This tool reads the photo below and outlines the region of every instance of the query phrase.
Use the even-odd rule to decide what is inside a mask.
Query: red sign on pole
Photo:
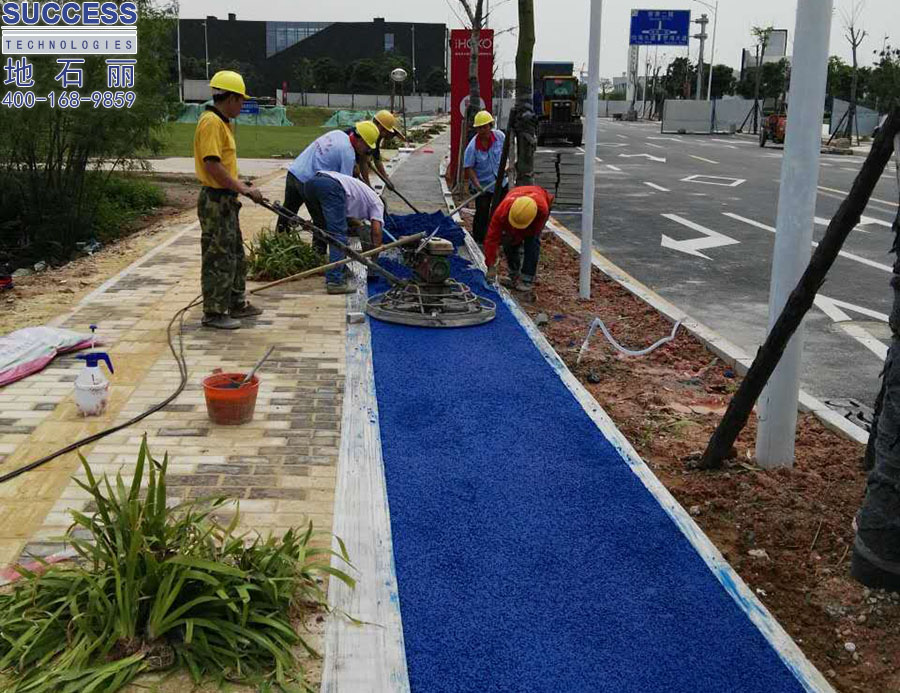
[[[469,101],[469,75],[470,43],[472,39],[472,31],[465,29],[453,29],[450,36],[451,70],[451,160],[450,169],[451,175],[455,175],[460,149],[460,139],[464,134],[466,129],[463,122]],[[493,35],[493,30],[481,29],[478,51],[478,74],[480,95],[482,102],[480,108],[491,111],[492,107]]]

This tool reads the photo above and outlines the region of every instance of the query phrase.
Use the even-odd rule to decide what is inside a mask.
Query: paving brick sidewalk
[[[243,527],[265,533],[312,520],[318,529],[330,532],[345,363],[345,296],[326,296],[321,277],[259,293],[255,300],[266,312],[235,333],[219,332],[199,328],[200,308],[192,309],[185,322],[184,344],[190,375],[186,390],[173,405],[135,425],[81,450],[96,473],[122,473],[127,481],[144,433],[155,456],[170,455],[169,491],[173,500],[218,494],[239,498]],[[61,358],[43,372],[0,390],[0,470],[8,472],[85,436],[128,419],[167,397],[179,383],[178,370],[169,350],[165,331],[172,314],[199,294],[200,232],[194,213],[186,214],[167,242],[92,295],[59,325],[82,331],[95,322],[114,363],[109,411],[102,418],[82,419],[72,402],[73,382],[83,363],[70,356]],[[70,478],[81,474],[77,455],[69,454],[0,486],[0,567],[16,561],[22,554],[48,555],[61,549],[58,539],[70,524],[69,509],[84,509],[87,496]],[[200,380],[214,369],[247,370],[272,343],[278,347],[262,372],[255,421],[240,427],[219,427],[208,420]],[[271,213],[246,201],[240,217],[245,238],[276,221]],[[267,197],[280,199],[283,189],[283,172],[263,184]]]

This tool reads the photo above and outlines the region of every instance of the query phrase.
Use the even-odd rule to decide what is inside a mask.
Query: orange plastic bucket
[[[259,387],[259,378],[254,375],[249,383],[238,389],[225,386],[242,381],[246,373],[215,373],[202,380],[209,417],[214,423],[222,425],[239,425],[252,421]]]

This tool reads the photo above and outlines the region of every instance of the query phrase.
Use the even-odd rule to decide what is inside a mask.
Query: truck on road
[[[538,144],[543,145],[548,139],[565,140],[575,146],[581,146],[583,138],[582,102],[578,79],[573,74],[573,62],[533,62],[533,73],[534,110],[538,117]]]

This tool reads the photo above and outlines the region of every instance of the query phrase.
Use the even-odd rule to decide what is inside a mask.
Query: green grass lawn
[[[290,127],[256,126],[238,124],[236,128],[238,158],[269,158],[274,156],[295,157],[311,142],[326,131],[319,125],[306,125]],[[166,142],[159,156],[168,157],[191,157],[194,133],[196,125],[192,123],[168,123],[164,126],[166,137]]]

